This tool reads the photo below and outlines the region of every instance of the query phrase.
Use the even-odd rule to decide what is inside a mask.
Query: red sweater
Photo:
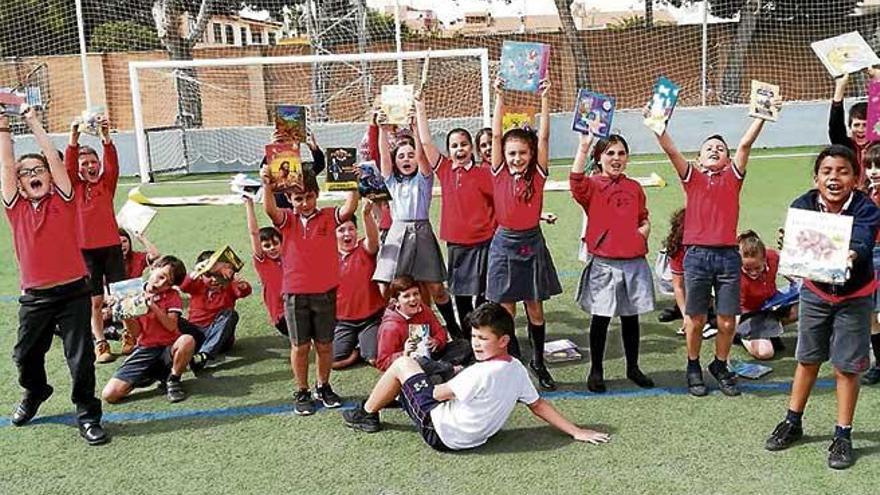
[[[408,320],[394,308],[390,307],[384,313],[379,329],[378,346],[378,356],[376,362],[376,367],[383,371],[387,370],[394,361],[403,354],[405,343],[409,336],[409,324],[430,324],[430,335],[437,343],[437,351],[443,350],[447,342],[447,334],[432,311],[423,307],[422,311]]]
[[[193,279],[188,274],[179,289],[191,295],[188,320],[192,323],[199,326],[205,326],[211,323],[220,312],[227,309],[234,309],[236,300],[251,295],[252,289],[249,283],[242,281],[234,281],[219,289],[210,289],[201,278]]]
[[[69,145],[65,151],[65,165],[75,191],[74,198],[77,205],[77,235],[80,249],[93,249],[119,245],[120,241],[113,203],[119,175],[119,169],[116,149],[112,142],[103,145],[102,175],[96,184],[92,184],[79,176],[79,147]]]

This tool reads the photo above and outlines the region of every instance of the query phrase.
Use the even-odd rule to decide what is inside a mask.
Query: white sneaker
[[[702,333],[702,337],[704,340],[712,338],[716,336],[718,332],[717,328],[710,327],[710,326],[707,322],[704,326]]]

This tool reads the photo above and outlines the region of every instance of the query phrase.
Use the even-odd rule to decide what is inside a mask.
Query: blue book
[[[583,88],[579,90],[574,109],[574,118],[572,126],[572,130],[584,133],[590,132],[594,137],[607,138],[611,133],[611,127],[615,106],[615,98],[597,92],[593,92]]]
[[[752,362],[747,362],[735,360],[731,362],[731,371],[732,371],[739,376],[750,379],[757,379],[769,374],[773,370],[771,367]]]
[[[648,103],[648,112],[643,121],[645,125],[658,135],[662,135],[666,128],[669,119],[678,101],[680,89],[680,87],[664,76],[660,76],[655,83],[651,99]]]
[[[505,81],[505,89],[535,93],[538,92],[539,82],[546,77],[549,64],[550,46],[542,43],[520,42],[505,40],[502,45],[499,76]]]
[[[799,301],[800,284],[791,284],[788,288],[783,291],[777,291],[772,297],[765,301],[761,308],[762,312],[764,310],[776,311],[777,309],[795,304]]]

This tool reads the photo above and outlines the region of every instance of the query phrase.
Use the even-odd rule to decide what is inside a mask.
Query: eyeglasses
[[[31,176],[36,176],[44,173],[48,171],[48,167],[42,165],[31,168],[22,168],[17,171],[17,176],[20,178]]]

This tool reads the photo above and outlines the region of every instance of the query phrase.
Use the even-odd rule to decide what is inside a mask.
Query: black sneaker
[[[651,378],[647,376],[637,367],[627,370],[626,377],[633,382],[638,386],[642,388],[650,389],[655,387],[655,383]]]
[[[740,395],[741,393],[737,385],[737,379],[735,374],[729,370],[726,363],[724,362],[715,361],[709,365],[709,371],[716,380],[722,393],[727,396],[731,397]]]
[[[686,377],[688,392],[690,395],[698,397],[706,396],[708,394],[708,390],[703,380],[702,370],[698,370],[694,371],[689,371],[686,373]]]
[[[41,404],[47,400],[53,394],[54,390],[51,386],[47,385],[44,393],[39,396],[35,396],[26,394],[17,406],[14,411],[11,418],[11,423],[15,426],[22,426],[29,422],[36,415]]]
[[[803,430],[801,425],[792,423],[786,419],[777,425],[765,443],[765,449],[769,451],[777,451],[784,450],[803,437]]]
[[[340,396],[333,391],[329,383],[320,386],[316,386],[314,394],[315,400],[321,401],[324,407],[329,408],[339,408],[342,404],[342,400]]]
[[[671,322],[682,318],[682,315],[677,305],[673,305],[661,311],[658,317],[658,321],[666,323],[667,322]]]
[[[369,433],[374,433],[380,431],[381,427],[379,413],[369,413],[365,411],[361,402],[355,408],[342,411],[342,416],[346,426],[356,430],[360,430]]]
[[[556,390],[557,385],[549,371],[544,364],[538,365],[534,361],[530,361],[529,367],[538,380],[540,388],[550,391]]]
[[[836,437],[833,441],[829,448],[828,466],[833,469],[847,469],[854,463],[854,459],[851,439],[842,437]]]
[[[208,361],[208,356],[204,353],[195,353],[191,359],[190,364],[190,369],[194,372],[200,371],[204,369]]]
[[[307,389],[301,389],[296,392],[294,398],[294,413],[301,416],[311,415],[315,413],[316,406],[311,392]]]
[[[166,383],[166,396],[169,402],[173,403],[180,402],[186,399],[187,395],[182,385],[181,381],[177,380],[176,381],[168,380]]]
[[[597,393],[605,393],[607,389],[604,379],[603,372],[591,370],[587,378],[587,387],[590,392]]]
[[[860,379],[861,384],[866,385],[874,385],[880,382],[880,366],[876,365],[868,370]]]
[[[84,423],[79,426],[79,432],[82,438],[91,446],[103,445],[109,442],[110,438],[103,429],[100,423]]]

